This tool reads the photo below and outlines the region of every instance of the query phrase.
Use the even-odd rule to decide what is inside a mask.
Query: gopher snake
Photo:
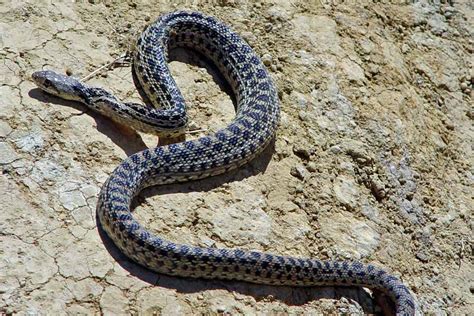
[[[150,233],[133,218],[130,207],[133,198],[144,188],[149,186],[198,179],[222,173],[246,163],[263,150],[273,137],[279,120],[279,103],[275,87],[263,64],[253,51],[240,37],[221,22],[199,13],[179,11],[162,16],[144,31],[138,41],[134,57],[134,72],[138,80],[138,84],[157,108],[121,102],[105,90],[88,86],[72,78],[49,71],[40,71],[33,74],[33,79],[40,88],[61,98],[79,101],[91,108],[115,120],[142,131],[168,135],[183,131],[187,124],[186,107],[183,98],[168,68],[168,51],[179,46],[196,50],[211,58],[231,85],[237,100],[237,111],[235,119],[225,128],[212,135],[189,141],[145,150],[132,155],[123,161],[113,172],[104,185],[99,196],[98,214],[101,224],[108,235],[126,255],[143,266],[160,273],[196,278],[241,280],[255,283],[302,286],[323,285],[361,285],[383,290],[395,301],[397,314],[410,315],[415,311],[414,300],[409,291],[397,278],[376,267],[355,262],[324,261],[287,257],[237,249],[202,248],[170,242]]]

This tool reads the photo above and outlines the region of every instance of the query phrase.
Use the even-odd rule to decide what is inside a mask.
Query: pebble
[[[218,306],[216,309],[216,310],[218,313],[222,313],[226,312],[226,307],[224,306]]]
[[[443,15],[448,19],[449,19],[454,15],[455,11],[455,9],[453,7],[449,6],[445,8],[444,9]]]
[[[301,180],[303,180],[309,176],[309,172],[308,171],[304,166],[300,164],[291,168],[290,173],[293,176]]]
[[[429,261],[429,257],[424,251],[421,251],[417,252],[415,256],[421,261],[425,263]]]
[[[316,163],[311,161],[311,162],[308,163],[306,167],[308,171],[312,172],[316,172],[317,170],[317,165]]]
[[[264,65],[268,67],[269,66],[272,64],[273,58],[271,54],[265,53],[267,54],[264,54],[261,58],[262,61]]]
[[[200,129],[200,127],[195,121],[191,121],[188,126],[189,131],[195,131]]]
[[[300,144],[293,146],[293,151],[295,155],[299,157],[304,159],[309,160],[309,159],[311,155],[312,151],[305,147],[304,147]]]
[[[244,40],[248,43],[250,44],[255,43],[255,42],[257,39],[255,35],[251,32],[243,32],[241,35]]]

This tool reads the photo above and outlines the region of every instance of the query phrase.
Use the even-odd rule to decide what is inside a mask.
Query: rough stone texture
[[[212,2],[181,1],[186,7],[167,1],[131,1],[6,1],[0,7],[0,207],[0,314],[192,314],[358,314],[380,312],[380,308],[364,290],[327,287],[311,289],[278,288],[234,282],[188,280],[157,275],[126,260],[96,228],[95,212],[99,190],[113,168],[128,155],[158,143],[155,137],[134,133],[73,102],[65,102],[39,92],[29,78],[32,72],[46,67],[82,77],[126,51],[146,23],[162,13],[177,9],[197,9],[226,21],[248,41],[263,59],[278,87],[283,115],[275,144],[254,161],[233,173],[198,182],[147,190],[138,199],[134,215],[151,230],[174,241],[210,247],[240,247],[305,257],[356,259],[380,265],[400,276],[416,295],[423,314],[472,314],[474,281],[473,244],[473,151],[473,8],[469,1],[417,1],[413,4],[387,4],[392,1],[253,1],[237,0]],[[233,116],[233,104],[212,67],[181,51],[170,67],[189,104],[192,120],[187,138],[195,138],[225,126]],[[105,87],[122,99],[139,101],[128,67],[107,70],[88,82]]]

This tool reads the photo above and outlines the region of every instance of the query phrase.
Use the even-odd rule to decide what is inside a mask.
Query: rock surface
[[[473,8],[469,1],[418,1],[406,5],[383,2],[319,1],[249,1],[235,0],[211,2],[188,1],[188,6],[175,5],[168,1],[96,1],[67,2],[8,1],[0,6],[0,192],[0,314],[196,314],[358,314],[380,312],[380,308],[364,290],[326,287],[310,289],[279,288],[234,282],[186,280],[157,275],[134,264],[121,255],[97,229],[95,215],[98,192],[110,172],[124,157],[157,143],[156,137],[131,132],[73,102],[64,102],[38,91],[30,79],[31,73],[44,67],[82,77],[128,50],[143,26],[160,14],[177,9],[199,10],[222,19],[240,33],[263,59],[277,85],[282,107],[282,121],[275,143],[256,160],[230,174],[194,183],[150,189],[141,194],[133,215],[154,232],[174,241],[209,247],[238,247],[294,256],[361,260],[383,266],[402,278],[416,296],[423,314],[471,314],[474,309],[473,206],[472,98],[473,94]],[[189,62],[173,61],[170,67],[191,108],[192,123],[187,138],[195,138],[225,126],[234,115],[232,100],[220,87],[214,69],[185,54]],[[121,99],[138,100],[128,67],[107,70],[87,83],[105,87]]]

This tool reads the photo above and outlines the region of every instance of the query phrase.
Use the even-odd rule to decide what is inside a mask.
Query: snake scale
[[[279,102],[275,87],[265,67],[249,45],[223,23],[212,17],[196,12],[177,11],[162,16],[142,33],[138,40],[133,59],[133,71],[138,80],[137,84],[155,107],[146,107],[139,104],[121,102],[104,89],[89,86],[73,78],[50,71],[39,71],[32,74],[33,81],[44,91],[62,98],[82,102],[90,108],[138,130],[159,135],[175,135],[183,132],[187,123],[186,105],[183,97],[170,73],[168,66],[168,51],[178,47],[192,49],[210,58],[219,69],[231,86],[237,101],[236,116],[228,126],[211,135],[188,141],[144,150],[128,157],[113,171],[101,190],[97,210],[100,223],[105,231],[123,253],[138,263],[158,273],[196,278],[238,280],[261,284],[298,286],[347,285],[365,286],[385,292],[395,302],[397,315],[413,315],[415,311],[415,302],[409,290],[399,279],[372,265],[345,261],[326,261],[289,257],[238,249],[201,248],[183,244],[177,244],[152,234],[135,220],[131,212],[131,200],[143,189],[149,186],[193,180],[219,174],[243,165],[261,152],[273,138],[279,121]]]

